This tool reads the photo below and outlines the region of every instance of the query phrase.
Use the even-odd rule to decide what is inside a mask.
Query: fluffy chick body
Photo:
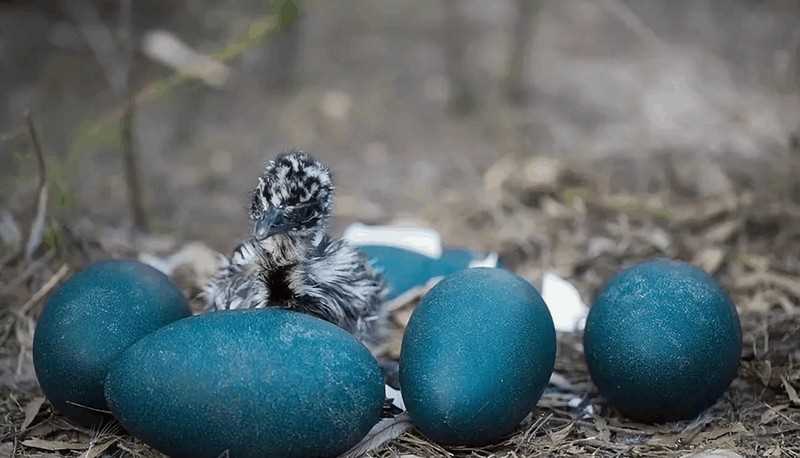
[[[205,297],[207,307],[212,310],[282,307],[310,314],[340,326],[373,349],[384,340],[387,327],[387,315],[384,307],[385,285],[380,274],[374,270],[363,254],[343,240],[331,240],[327,233],[327,219],[332,206],[333,190],[327,167],[302,152],[290,152],[269,163],[256,188],[251,205],[251,218],[256,226],[270,209],[285,208],[284,201],[304,206],[303,221],[290,229],[261,238],[255,237],[243,241],[223,264],[206,288]],[[319,215],[309,217],[310,208],[318,209]]]

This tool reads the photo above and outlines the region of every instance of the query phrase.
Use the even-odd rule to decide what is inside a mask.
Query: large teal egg
[[[686,263],[662,259],[658,259],[636,265],[619,273],[609,281],[597,298],[588,316],[584,336],[584,350],[591,377],[608,402],[629,418],[646,422],[679,420],[694,417],[711,405],[723,394],[736,375],[742,346],[740,325],[735,306],[717,283],[703,271]]]
[[[170,456],[196,458],[226,456],[242,458],[335,457],[356,444],[380,418],[385,394],[381,370],[369,351],[349,334],[331,323],[300,313],[278,309],[214,312],[185,319],[165,327],[137,342],[115,364],[106,381],[106,396],[111,410],[126,430]]]
[[[74,275],[50,296],[38,321],[33,342],[33,359],[39,384],[47,397],[59,411],[79,423],[92,424],[105,420],[96,410],[107,410],[103,392],[103,382],[110,365],[127,348],[142,337],[167,324],[191,314],[188,304],[181,292],[164,274],[140,262],[111,260],[94,263],[84,270]]]
[[[425,296],[411,317],[403,339],[400,362],[400,380],[404,402],[415,425],[430,439],[443,444],[479,445],[495,442],[515,430],[522,419],[534,408],[548,381],[554,366],[556,347],[555,330],[549,311],[536,289],[525,280],[505,270],[490,268],[472,268],[447,276]]]

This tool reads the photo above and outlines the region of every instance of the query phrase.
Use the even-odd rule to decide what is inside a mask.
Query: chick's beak
[[[283,229],[280,224],[281,216],[280,211],[274,208],[270,208],[262,217],[254,223],[252,230],[252,236],[258,240],[265,239],[277,233],[283,232]]]

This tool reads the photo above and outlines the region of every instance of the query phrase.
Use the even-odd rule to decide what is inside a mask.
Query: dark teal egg
[[[109,373],[106,383],[106,398],[113,413],[127,431],[172,457],[215,458],[227,451],[229,457],[334,457],[354,446],[380,418],[385,393],[381,370],[369,351],[349,334],[331,323],[300,313],[278,309],[212,312],[178,321],[142,339],[125,352]]]
[[[735,306],[717,283],[703,271],[683,262],[659,259],[636,265],[619,273],[609,281],[598,297],[588,315],[584,337],[584,350],[591,377],[608,402],[629,418],[644,422],[669,421],[692,418],[714,403],[725,391],[736,375],[742,346],[740,325]]]
[[[514,431],[520,422],[535,406],[553,370],[556,351],[555,330],[549,311],[536,289],[525,280],[505,270],[490,268],[472,268],[455,273],[445,278],[425,296],[413,314],[405,331],[400,360],[400,379],[404,402],[415,425],[430,439],[443,444],[480,445],[495,442]]]
[[[167,324],[191,314],[188,304],[181,292],[164,274],[151,267],[136,261],[112,261],[96,262],[84,270],[74,275],[49,297],[37,325],[33,345],[33,359],[38,380],[45,395],[61,413],[80,423],[91,424],[103,421],[104,417],[92,409],[107,410],[103,392],[103,381],[112,362],[131,345],[144,336]]]
[[[382,273],[388,286],[387,299],[392,299],[413,288],[425,285],[431,278],[445,276],[455,272],[469,268],[471,263],[486,256],[470,250],[455,248],[448,248],[444,249],[440,258],[434,258],[410,250],[382,245],[364,245],[358,247],[370,260],[373,266]]]

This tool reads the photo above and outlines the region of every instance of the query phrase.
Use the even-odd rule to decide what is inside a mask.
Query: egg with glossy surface
[[[479,445],[496,442],[512,432],[535,406],[553,370],[556,351],[555,329],[549,312],[537,290],[525,280],[505,270],[493,268],[474,268],[448,275],[425,296],[411,317],[403,339],[400,362],[400,379],[404,402],[414,423],[427,437],[441,444]]]
[[[146,337],[126,351],[109,373],[106,383],[106,396],[111,410],[126,430],[161,451],[174,457],[215,458],[226,452],[232,457],[335,457],[356,444],[380,418],[384,397],[383,377],[377,362],[366,348],[345,331],[328,322],[300,313],[278,309],[261,309],[214,312],[181,320]]]
[[[608,402],[629,418],[645,422],[669,421],[692,418],[714,403],[725,391],[736,375],[741,351],[741,330],[736,308],[727,295],[714,279],[701,270],[686,263],[664,259],[658,259],[638,264],[619,273],[610,280],[598,296],[588,315],[584,336],[584,351],[592,379]]]
[[[124,350],[144,336],[165,325],[191,314],[188,303],[181,292],[164,274],[149,266],[136,261],[120,260],[108,260],[94,263],[68,280],[50,296],[37,323],[33,345],[33,358],[36,374],[42,390],[59,412],[82,424],[96,424],[108,418],[99,412],[107,410],[103,392],[103,382],[110,365]]]

